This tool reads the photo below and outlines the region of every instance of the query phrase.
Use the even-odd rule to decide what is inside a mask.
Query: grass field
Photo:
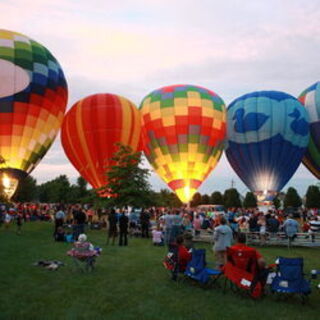
[[[13,229],[7,231],[0,228],[0,319],[114,319],[118,320],[133,319],[185,319],[238,319],[303,319],[307,320],[320,319],[320,292],[314,290],[307,305],[302,305],[298,299],[281,302],[269,296],[258,302],[236,295],[230,291],[223,293],[221,289],[204,290],[189,283],[172,283],[161,264],[166,249],[159,247],[153,247],[149,240],[139,239],[131,240],[128,247],[105,246],[105,231],[89,231],[89,240],[103,248],[103,255],[99,257],[96,270],[92,273],[86,274],[73,271],[71,259],[65,254],[71,245],[64,243],[55,243],[51,238],[53,226],[49,223],[34,223],[25,224],[22,235],[16,235]],[[260,250],[270,264],[274,261],[276,256],[303,256],[305,260],[305,271],[309,272],[312,268],[320,268],[320,249],[261,248]],[[56,259],[67,263],[57,271],[50,271],[31,265],[40,259]],[[213,261],[209,246],[197,245],[206,247],[209,262]]]

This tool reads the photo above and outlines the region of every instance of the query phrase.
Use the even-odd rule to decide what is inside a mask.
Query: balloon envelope
[[[308,112],[310,119],[310,139],[308,147],[304,157],[302,161],[307,168],[320,180],[320,82],[316,82],[316,83],[309,87],[301,93],[298,99],[306,108]]]
[[[0,169],[3,186],[9,197],[14,193],[18,180],[24,177],[33,170],[46,153],[53,142],[62,122],[67,102],[67,84],[62,70],[58,62],[44,46],[22,34],[4,30],[0,30],[0,149]]]
[[[273,195],[277,192],[280,191],[292,176],[298,167],[301,161],[309,141],[309,122],[307,113],[299,101],[290,95],[282,92],[272,91],[261,91],[244,95],[233,101],[229,106],[227,111],[228,123],[228,145],[226,151],[226,156],[234,170],[251,191],[253,191],[263,196],[258,200],[267,200],[263,197],[269,194]]]
[[[114,164],[111,159],[117,149],[116,142],[131,147],[133,151],[137,151],[140,140],[140,115],[138,109],[132,102],[125,98],[114,94],[96,94],[87,97],[75,103],[67,113],[63,122],[61,134],[61,139],[64,150],[68,158],[84,179],[90,183],[94,189],[99,189],[105,187],[107,183],[107,178],[106,173],[108,168]],[[102,191],[101,196],[108,195]]]
[[[201,184],[216,165],[222,153],[226,130],[226,112],[223,100],[212,91],[193,85],[175,85],[161,88],[152,92],[144,98],[140,106],[142,119],[142,132],[141,136],[143,149],[148,160],[158,174],[178,196],[182,202],[188,202]]]

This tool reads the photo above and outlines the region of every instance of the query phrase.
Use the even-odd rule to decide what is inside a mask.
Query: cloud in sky
[[[201,85],[216,91],[228,104],[238,96],[251,91],[263,89],[283,90],[295,96],[312,83],[319,80],[320,60],[318,56],[320,49],[320,1],[284,0],[257,1],[245,0],[211,1],[173,0],[130,0],[115,1],[97,0],[88,1],[80,0],[35,0],[31,2],[23,0],[5,0],[0,3],[1,28],[17,31],[26,34],[49,48],[58,59],[64,69],[69,85],[70,92],[69,107],[79,99],[97,92],[110,92],[126,96],[138,105],[144,96],[154,89],[166,85],[177,83],[188,83]],[[33,173],[40,182],[49,179],[65,171],[74,180],[77,173],[68,162],[58,140]],[[223,157],[215,170],[200,190],[204,192],[209,192],[229,186],[231,176],[235,179],[240,188],[245,188]],[[306,188],[301,186],[316,181],[309,172],[301,166],[290,183],[295,184],[303,193]],[[152,177],[151,181],[156,186],[163,186],[158,178]]]

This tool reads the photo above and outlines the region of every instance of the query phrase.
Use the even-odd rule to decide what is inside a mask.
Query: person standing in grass
[[[318,216],[313,216],[310,218],[309,225],[310,225],[309,232],[311,236],[312,242],[315,242],[315,237],[316,233],[320,233],[320,220],[316,217]]]
[[[18,212],[16,218],[17,231],[15,232],[19,235],[20,235],[22,230],[23,217],[21,212]]]
[[[108,245],[111,237],[112,241],[112,245],[116,244],[115,243],[115,240],[118,234],[117,229],[117,218],[116,213],[114,209],[112,209],[108,216],[108,222],[109,228],[108,228],[107,245]]]
[[[168,212],[163,216],[164,225],[165,229],[165,241],[166,245],[168,245],[176,239],[171,239],[172,232],[173,218],[173,217],[170,211],[166,211]]]
[[[127,211],[123,210],[120,216],[119,221],[119,228],[120,232],[119,237],[119,246],[123,246],[121,245],[127,246],[128,244],[128,236],[127,238],[128,232],[128,228],[129,220],[126,214],[126,212]]]
[[[260,243],[262,246],[266,244],[266,238],[267,236],[266,231],[267,233],[266,226],[267,228],[266,222],[266,218],[262,212],[261,212],[258,218],[257,225],[258,223],[259,229],[260,239]]]
[[[195,237],[199,237],[201,232],[201,225],[202,221],[199,214],[197,213],[194,219],[193,220],[193,226],[195,234]]]
[[[9,211],[6,211],[5,214],[4,219],[5,229],[8,230],[12,219],[11,215],[7,212]]]
[[[215,255],[217,268],[218,267],[220,267],[226,263],[226,249],[231,246],[233,239],[233,233],[231,228],[227,225],[227,221],[225,217],[221,217],[220,220],[220,224],[219,226],[215,228],[213,236],[214,244],[213,250]]]
[[[150,216],[149,212],[143,209],[140,215],[141,230],[141,234],[143,238],[149,238],[149,230],[150,220]]]
[[[284,223],[283,225],[283,229],[290,242],[292,242],[295,238],[299,230],[299,225],[297,221],[293,219],[293,215],[291,214],[290,213],[287,219]]]
[[[85,223],[87,219],[87,216],[79,204],[76,209],[73,214],[74,214],[74,239],[77,240],[79,235],[84,233],[85,225]]]
[[[171,234],[170,238],[172,239],[176,239],[182,232],[182,218],[179,211],[177,210],[176,210],[173,215],[172,218],[172,223]]]
[[[61,207],[59,207],[59,208],[55,215],[55,228],[54,233],[55,235],[59,227],[62,227],[64,222],[65,216],[65,214]]]

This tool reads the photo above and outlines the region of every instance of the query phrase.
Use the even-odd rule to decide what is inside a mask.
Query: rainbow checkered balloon
[[[187,203],[217,164],[222,154],[226,132],[226,111],[224,102],[218,95],[207,89],[193,85],[174,85],[161,88],[152,92],[144,98],[140,105],[142,133],[141,139],[143,151],[153,168],[158,174],[178,196],[182,202]]]
[[[17,181],[32,171],[46,153],[58,132],[62,122],[67,102],[67,84],[62,70],[58,62],[45,47],[24,35],[19,33],[0,29],[0,173],[5,175],[5,179],[8,189],[15,187],[9,185],[8,179]]]

